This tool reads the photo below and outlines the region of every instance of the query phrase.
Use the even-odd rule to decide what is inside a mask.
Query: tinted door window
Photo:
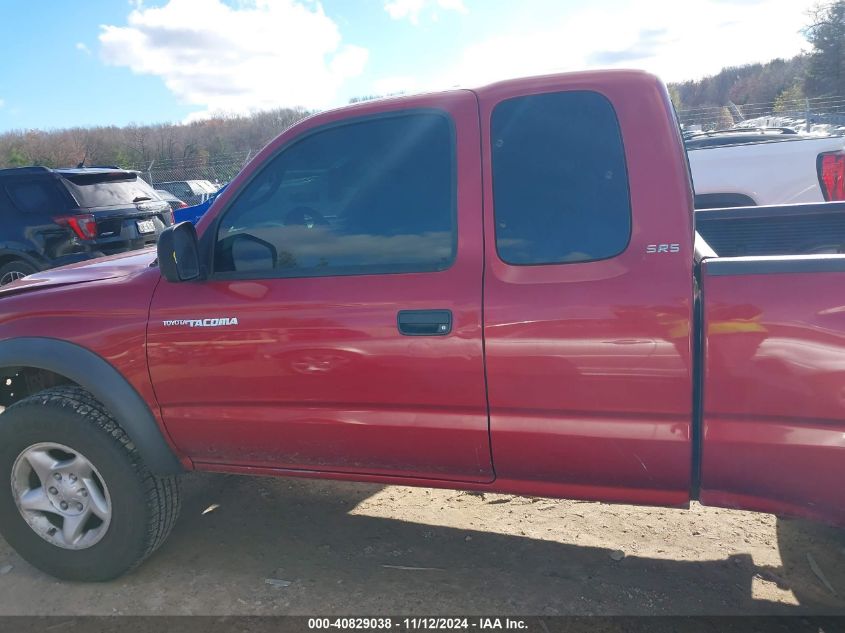
[[[598,93],[577,91],[525,96],[501,102],[493,111],[491,129],[496,246],[501,259],[510,264],[549,264],[598,260],[618,255],[628,244],[631,228],[631,215],[627,176],[621,134],[615,113],[609,101]]]
[[[32,180],[9,183],[6,187],[7,192],[18,209],[26,213],[51,214],[64,212],[68,205],[54,181],[50,180]]]
[[[453,135],[451,123],[443,114],[417,113],[361,121],[316,132],[284,150],[246,187],[220,221],[215,254],[215,272],[291,276],[332,275],[427,271],[446,269],[454,258],[456,238]]]

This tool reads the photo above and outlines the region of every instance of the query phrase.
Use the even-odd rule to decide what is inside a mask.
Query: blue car
[[[226,188],[228,184],[222,187],[216,192],[208,197],[206,201],[196,205],[174,210],[174,219],[175,223],[186,221],[196,224],[209,208],[213,202]]]

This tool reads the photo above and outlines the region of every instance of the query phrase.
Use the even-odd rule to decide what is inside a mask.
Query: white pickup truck
[[[699,209],[808,203],[845,200],[845,137],[804,135],[787,128],[737,129],[723,131],[695,133],[685,136],[695,193],[695,208]]]

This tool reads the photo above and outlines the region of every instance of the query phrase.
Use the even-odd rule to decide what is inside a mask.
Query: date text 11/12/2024
[[[353,629],[376,630],[389,630],[393,629],[412,630],[523,630],[528,628],[525,620],[516,618],[482,617],[469,618],[463,617],[452,618],[444,617],[410,617],[400,618],[380,617],[368,618],[364,617],[344,618],[308,618],[308,630]]]

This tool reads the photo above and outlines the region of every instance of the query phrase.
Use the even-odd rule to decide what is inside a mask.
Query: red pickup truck
[[[656,77],[636,71],[611,71],[536,77],[465,90],[363,103],[311,117],[278,136],[242,171],[197,226],[183,223],[162,233],[157,255],[149,250],[40,273],[0,290],[0,367],[7,409],[0,416],[0,481],[0,533],[30,563],[60,578],[103,580],[124,573],[154,551],[172,528],[179,509],[178,475],[190,470],[327,478],[682,507],[692,500],[845,524],[845,303],[834,290],[845,281],[845,255],[719,258],[694,236],[692,191],[684,147],[666,90]]]

